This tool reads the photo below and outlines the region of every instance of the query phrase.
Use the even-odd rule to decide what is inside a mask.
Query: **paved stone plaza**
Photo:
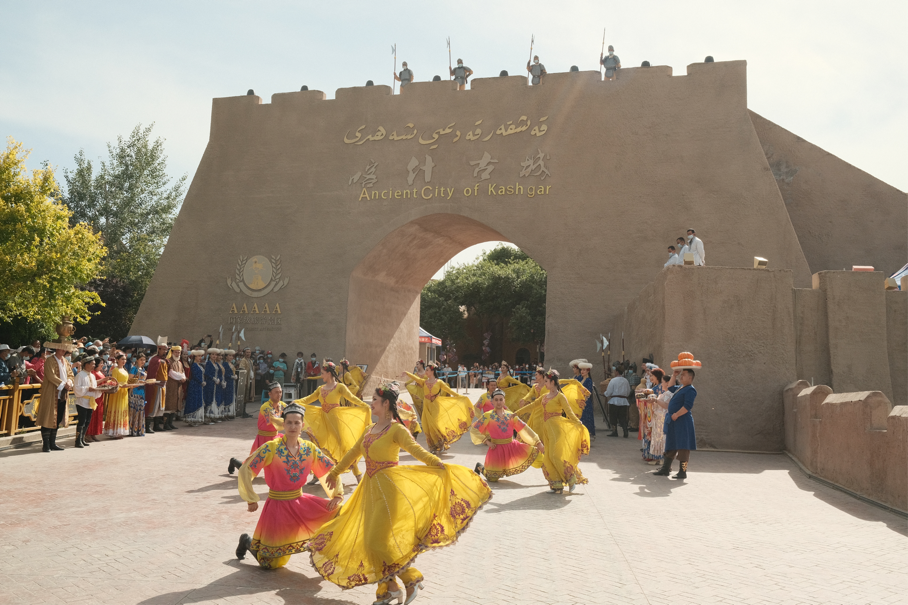
[[[651,475],[653,468],[641,462],[635,439],[607,439],[602,432],[581,467],[591,483],[569,496],[550,495],[539,469],[495,485],[493,497],[455,547],[422,555],[416,564],[426,575],[426,588],[416,603],[598,603],[859,604],[904,603],[907,599],[908,524],[904,519],[809,480],[787,456],[696,452],[692,457],[689,479],[685,483]],[[250,557],[238,562],[233,555],[239,533],[253,531],[258,514],[249,514],[226,470],[228,457],[246,455],[256,428],[253,420],[235,420],[221,424],[96,444],[79,451],[68,446],[64,452],[42,453],[39,446],[0,452],[0,604],[101,603],[160,605],[207,603],[289,603],[364,604],[374,601],[370,586],[344,592],[319,578],[304,555],[296,555],[284,570],[262,572]],[[472,468],[485,451],[462,438],[444,460]],[[262,478],[255,480],[259,494],[267,490]]]

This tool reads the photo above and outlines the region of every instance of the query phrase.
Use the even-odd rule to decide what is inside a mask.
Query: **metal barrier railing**
[[[40,400],[39,396],[41,384],[30,385],[15,385],[0,387],[0,437],[7,437],[39,430],[37,426],[19,428],[20,418],[25,417],[33,422],[35,421]],[[71,422],[77,417],[74,392],[70,391],[68,399],[67,411]]]

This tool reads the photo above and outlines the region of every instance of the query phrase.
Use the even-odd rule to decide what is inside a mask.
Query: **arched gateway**
[[[617,81],[603,83],[596,72],[550,73],[541,86],[528,87],[524,77],[475,79],[470,91],[457,92],[451,82],[412,83],[394,97],[386,86],[339,89],[333,101],[317,90],[275,94],[270,105],[255,96],[214,99],[209,142],[133,328],[135,332],[199,337],[224,327],[223,347],[234,325],[245,329],[246,341],[290,354],[300,350],[369,364],[372,375],[396,375],[416,359],[420,291],[436,270],[461,249],[488,240],[510,240],[548,271],[546,362],[560,367],[573,357],[594,355],[594,338],[662,268],[666,247],[692,225],[707,243],[708,264],[749,267],[755,254],[771,258],[772,267],[793,269],[796,284],[809,287],[811,272],[746,105],[745,61],[690,65],[685,77],[672,77],[669,67],[625,69]]]

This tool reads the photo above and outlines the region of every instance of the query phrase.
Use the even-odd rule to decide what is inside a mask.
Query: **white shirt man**
[[[705,253],[703,243],[695,234],[693,229],[687,229],[687,235],[689,251],[693,253],[694,257],[694,266],[705,266]]]
[[[675,265],[680,265],[684,263],[682,261],[679,257],[675,250],[675,246],[669,246],[668,251],[668,259],[664,265],[664,267]]]

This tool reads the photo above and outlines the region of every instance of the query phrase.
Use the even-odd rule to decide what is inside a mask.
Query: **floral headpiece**
[[[349,361],[345,358],[339,361],[340,365],[344,367],[345,369],[349,367]]]
[[[332,361],[328,359],[324,359],[321,365],[322,370],[330,372],[336,372],[336,364]]]
[[[376,389],[376,392],[384,399],[385,399],[396,405],[397,400],[399,396],[399,385],[395,382],[388,382],[380,384]]]
[[[427,369],[432,368],[430,369],[436,370],[439,366],[438,362],[432,361],[431,361],[423,365]]]
[[[559,372],[553,368],[551,368],[545,373],[545,377],[553,381],[557,382],[560,376]]]

